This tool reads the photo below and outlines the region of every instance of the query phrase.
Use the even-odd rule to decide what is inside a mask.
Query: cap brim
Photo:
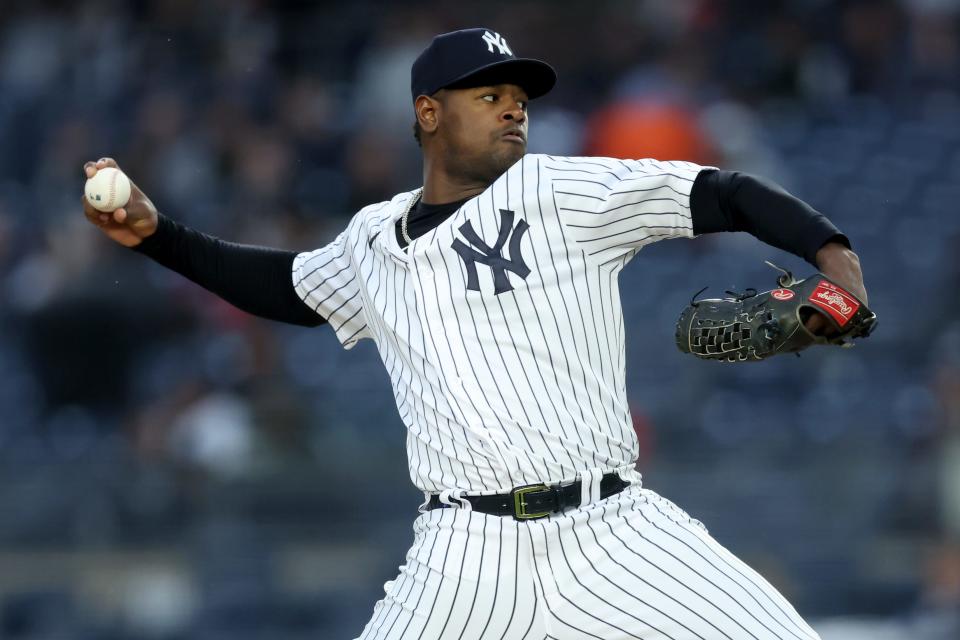
[[[457,89],[508,83],[517,85],[524,89],[529,99],[534,99],[542,96],[549,92],[556,83],[557,75],[554,69],[548,64],[540,60],[525,58],[514,58],[490,64],[475,70],[450,82],[442,88]]]

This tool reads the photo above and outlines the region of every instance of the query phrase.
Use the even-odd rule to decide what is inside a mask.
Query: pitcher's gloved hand
[[[819,272],[799,282],[787,271],[778,280],[779,288],[761,293],[752,289],[740,294],[729,292],[732,298],[692,300],[690,305],[682,311],[677,323],[676,338],[680,350],[705,359],[733,362],[760,360],[782,353],[798,352],[814,344],[852,346],[851,339],[868,337],[876,325],[876,316],[860,299]],[[821,314],[829,326],[823,336],[812,333],[806,325],[812,314]]]

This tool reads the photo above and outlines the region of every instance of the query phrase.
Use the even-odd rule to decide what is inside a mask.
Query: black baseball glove
[[[676,337],[678,349],[701,358],[729,362],[760,360],[782,353],[798,352],[814,344],[852,346],[851,339],[869,336],[876,324],[876,316],[856,297],[819,272],[803,280],[796,281],[790,272],[780,269],[785,273],[777,279],[780,288],[760,293],[752,288],[741,294],[727,291],[733,298],[693,300],[678,318]],[[821,313],[833,329],[824,336],[814,335],[803,325],[812,313]]]

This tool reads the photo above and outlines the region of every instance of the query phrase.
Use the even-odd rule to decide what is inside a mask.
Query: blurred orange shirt
[[[586,129],[585,144],[585,155],[621,158],[652,158],[662,160],[684,160],[707,165],[713,164],[716,156],[709,141],[701,131],[694,113],[679,105],[647,99],[618,102],[604,107],[589,118]]]

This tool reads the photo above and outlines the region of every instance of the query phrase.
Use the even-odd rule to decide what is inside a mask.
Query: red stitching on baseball
[[[115,170],[112,176],[110,183],[109,195],[107,207],[112,207],[114,202],[116,191],[116,183],[119,172]]]

